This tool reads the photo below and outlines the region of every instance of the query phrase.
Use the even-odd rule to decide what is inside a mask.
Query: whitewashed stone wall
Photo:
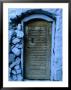
[[[22,69],[22,65],[21,61],[22,63],[21,54],[22,49],[23,45],[22,47],[22,42],[24,34],[21,28],[21,27],[20,23],[16,28],[16,30],[13,30],[15,29],[9,26],[9,36],[8,34],[9,38],[9,80],[15,80],[15,81],[19,80],[23,80],[23,76],[22,72],[23,73]],[[55,14],[56,18],[56,24],[55,28],[56,26],[55,33],[55,40],[54,55],[54,62],[53,60],[54,67],[50,68],[53,69],[52,76],[52,80],[62,80],[62,9],[44,9],[42,10],[50,12],[54,14]],[[19,15],[23,12],[25,12],[30,9],[9,9],[9,11],[8,16],[9,14],[9,20],[8,20],[10,23],[10,18],[13,18],[17,16],[15,15]]]

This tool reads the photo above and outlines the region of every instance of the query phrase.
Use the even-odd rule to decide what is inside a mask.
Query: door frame
[[[51,64],[50,62],[51,66],[50,64],[51,68],[50,66],[50,73],[51,71],[50,75],[51,73],[50,78],[51,81],[54,80],[54,76],[56,75],[55,62],[54,64],[55,58],[55,35],[56,29],[55,24],[56,26],[56,21],[52,18],[47,15],[46,15],[43,13],[37,13],[35,14],[29,15],[24,18],[21,22],[23,33],[25,29],[25,23],[26,23],[31,20],[36,19],[42,19],[47,21],[48,22],[52,22],[52,40],[50,41],[52,41],[51,45],[52,43],[51,48],[51,62],[50,60]],[[22,52],[21,57],[22,55],[21,59],[22,63],[22,68],[23,74],[24,76],[24,67],[23,69],[25,61],[24,59],[23,61],[24,57],[24,49],[22,49]],[[25,42],[22,42],[24,48],[24,44],[23,43]],[[54,72],[54,70],[55,70],[55,71]],[[24,78],[24,77],[23,76],[23,78]]]

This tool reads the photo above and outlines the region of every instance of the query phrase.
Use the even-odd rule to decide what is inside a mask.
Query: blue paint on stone
[[[20,69],[20,65],[16,65],[14,68],[17,70]]]
[[[24,35],[23,31],[18,30],[14,31],[16,32],[18,38],[22,38]]]
[[[62,80],[62,9],[55,8],[57,9],[42,9],[49,12],[55,14],[56,18],[56,27],[55,25],[56,29],[55,40],[55,44],[54,48],[55,56],[54,54],[52,58],[52,55],[51,58],[55,59],[53,60],[52,69],[51,67],[52,71],[53,71],[51,76],[52,80]],[[14,71],[12,71],[13,66],[16,71],[17,68],[18,70],[20,65],[20,68],[21,69],[23,68],[21,64],[22,61],[20,61],[24,59],[21,59],[22,51],[21,53],[22,49],[22,44],[23,43],[18,41],[21,40],[22,41],[24,36],[24,34],[22,30],[21,29],[21,25],[20,24],[15,28],[17,28],[14,33],[14,27],[13,29],[9,28],[8,39],[9,37],[9,42],[11,45],[10,44],[11,50],[9,50],[13,52],[9,53],[10,57],[9,58],[9,62],[13,62],[8,66],[10,66],[9,69],[10,67],[9,74],[11,73],[11,70],[14,74]],[[11,18],[15,18],[17,14],[18,15],[21,15],[22,12],[25,12],[30,9],[9,9],[9,14],[8,12],[9,18],[8,16],[9,20],[10,23],[12,21],[10,20]],[[21,74],[15,75],[10,75],[9,79],[10,80],[22,81],[23,79],[22,72],[19,73]],[[12,43],[11,39],[14,40]],[[16,55],[17,58],[15,58]],[[17,71],[18,73],[20,72],[18,71]],[[13,55],[14,53],[14,57]],[[19,66],[17,66],[18,64]],[[19,70],[21,71],[23,70],[21,70]]]
[[[12,43],[15,44],[20,42],[20,39],[16,38],[12,40]]]
[[[19,56],[21,52],[19,51],[21,50],[15,47],[12,49],[12,52],[17,56]]]
[[[13,54],[9,54],[9,63],[15,62],[14,61],[15,59],[15,55]]]

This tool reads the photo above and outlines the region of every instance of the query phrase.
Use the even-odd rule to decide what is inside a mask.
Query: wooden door
[[[48,79],[49,81],[50,77],[50,70],[51,54],[51,23],[41,20],[36,20],[38,21],[33,21],[28,23],[25,30],[25,79],[30,79],[39,80],[37,79],[41,80],[45,80]]]

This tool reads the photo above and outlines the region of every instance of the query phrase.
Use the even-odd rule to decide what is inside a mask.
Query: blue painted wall
[[[14,27],[9,26],[9,31],[8,29],[9,33],[8,35],[9,39],[9,80],[13,80],[17,81],[19,80],[23,80],[23,71],[22,66],[23,68],[22,62],[23,58],[22,60],[22,50],[23,46],[22,42],[24,35],[24,34],[21,28],[21,27],[20,23],[17,27],[13,28]],[[56,9],[44,9],[42,10],[50,12],[54,14],[55,14],[56,18],[55,33],[55,46],[54,48],[55,54],[53,58],[54,58],[53,60],[53,64],[51,68],[53,72],[52,72],[51,76],[52,80],[62,80],[62,9],[58,9],[58,8]],[[8,19],[9,19],[8,21],[10,22],[10,19],[16,17],[16,15],[19,15],[23,12],[25,12],[30,9],[11,9],[11,7],[8,11]],[[16,30],[13,29],[17,28],[16,29]]]

